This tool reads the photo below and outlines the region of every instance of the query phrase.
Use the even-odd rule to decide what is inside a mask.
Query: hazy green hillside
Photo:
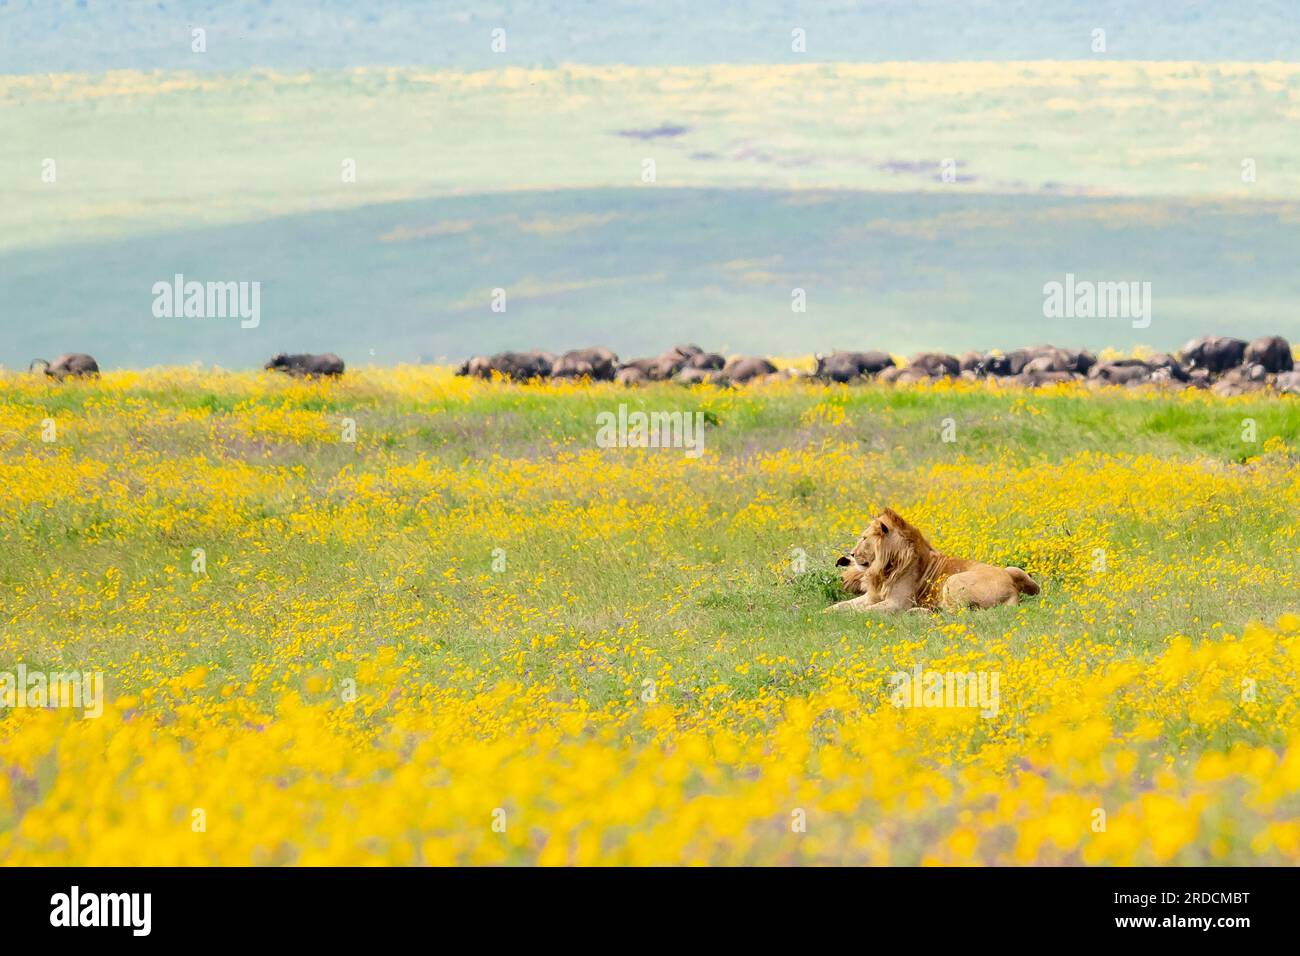
[[[1250,336],[1276,330],[1300,340],[1300,280],[1293,267],[1296,204],[1201,203],[935,194],[622,189],[505,194],[414,201],[279,218],[264,222],[9,254],[0,259],[0,294],[7,332],[0,361],[11,367],[72,347],[91,351],[109,366],[134,366],[197,361],[237,367],[258,363],[280,349],[336,350],[348,363],[388,363],[534,345],[558,348],[602,341],[625,353],[656,353],[673,340],[688,339],[719,348],[793,354],[835,347],[879,346],[894,350],[1010,346],[1048,339],[1064,344],[1173,347],[1206,330]],[[159,319],[152,316],[152,284],[178,273],[199,280],[234,277],[263,282],[261,325],[242,330],[237,319]],[[1068,271],[1083,277],[1152,281],[1153,321],[1140,331],[1125,319],[1044,319],[1042,286]],[[490,311],[493,288],[507,289],[505,313]],[[792,313],[791,289],[806,292],[807,312]]]
[[[1007,346],[1048,339],[1065,344],[1172,347],[1203,331],[1300,336],[1300,296],[1292,262],[1300,195],[1299,66],[1282,64],[1082,63],[915,63],[456,71],[401,68],[294,74],[268,71],[0,77],[0,168],[20,170],[0,207],[0,363],[11,366],[72,348],[94,352],[107,366],[191,362],[249,365],[280,349],[337,350],[348,362],[391,362],[531,345],[559,348],[602,341],[623,352],[653,352],[682,337],[725,349],[784,352],[868,345],[892,348]],[[1071,273],[1090,280],[1151,282],[1153,324],[1135,332],[1123,319],[1049,324],[1042,319],[1042,285]],[[230,321],[154,319],[151,288],[179,273],[196,280],[262,283],[261,325],[243,331]],[[490,312],[489,296],[506,289],[507,312]],[[807,313],[791,312],[792,289],[805,290]]]
[[[919,63],[467,71],[392,69],[307,73],[249,72],[227,75],[117,73],[99,76],[0,78],[0,167],[17,171],[0,212],[0,249],[265,218],[286,213],[437,195],[561,188],[653,188],[643,181],[644,161],[655,160],[653,189],[697,187],[826,188],[910,191],[1300,198],[1300,170],[1291,159],[1300,149],[1300,64],[1121,63],[1099,61],[1050,63]],[[56,160],[57,183],[42,180],[44,159]],[[1255,160],[1255,183],[1242,182],[1242,160]],[[943,182],[943,160],[952,160],[955,182]],[[345,160],[355,160],[355,182],[345,176]]]

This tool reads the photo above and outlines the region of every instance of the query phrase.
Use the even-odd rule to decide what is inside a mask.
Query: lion
[[[919,531],[889,507],[884,510],[861,536],[851,555],[839,558],[836,567],[843,567],[842,579],[845,589],[860,596],[827,607],[825,611],[892,612],[919,610],[985,609],[1000,605],[1018,605],[1021,595],[1039,595],[1041,587],[1020,567],[1000,567],[981,562],[943,555],[932,547]]]

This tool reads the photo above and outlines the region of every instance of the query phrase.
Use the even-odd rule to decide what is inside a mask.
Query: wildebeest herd
[[[967,352],[959,356],[938,352],[922,352],[900,365],[885,351],[841,352],[816,356],[814,371],[779,367],[766,357],[726,356],[691,345],[676,345],[658,356],[621,361],[613,351],[599,347],[570,350],[560,355],[542,351],[506,352],[471,358],[458,367],[455,374],[486,379],[497,377],[512,381],[583,379],[617,382],[629,386],[649,382],[709,383],[734,386],[771,378],[800,378],[848,384],[870,381],[901,384],[951,379],[993,379],[1030,388],[1071,381],[1108,385],[1160,384],[1176,388],[1207,388],[1219,395],[1231,396],[1269,388],[1300,395],[1300,370],[1296,369],[1290,344],[1281,336],[1266,336],[1251,340],[1208,335],[1189,341],[1179,352],[1104,361],[1086,350],[1040,345],[999,352]],[[263,368],[297,377],[335,377],[343,375],[345,364],[336,354],[280,354],[269,360]],[[38,358],[31,364],[56,380],[97,375],[100,369],[94,358],[84,353],[67,353],[50,362]]]
[[[795,374],[792,369],[784,373],[766,358],[735,357],[728,359],[718,353],[706,352],[694,345],[678,345],[657,357],[620,362],[616,354],[606,348],[590,348],[571,350],[559,356],[544,351],[504,352],[489,356],[476,356],[461,364],[455,374],[486,378],[497,376],[516,381],[589,377],[597,381],[615,381],[626,385],[672,380],[685,383],[712,382],[719,384],[740,384],[769,375]]]
[[[1009,384],[1036,387],[1075,380],[1103,385],[1165,384],[1170,387],[1208,388],[1220,395],[1236,395],[1271,387],[1281,392],[1300,394],[1300,371],[1296,371],[1290,344],[1281,336],[1265,336],[1252,341],[1218,336],[1194,338],[1175,354],[1161,353],[1146,357],[1101,361],[1091,351],[1043,345],[1020,348],[1007,352],[968,352],[959,356],[938,352],[920,352],[901,365],[883,351],[847,352],[817,355],[813,372],[778,367],[767,358],[739,356],[728,358],[692,345],[676,345],[659,356],[622,361],[608,348],[575,349],[558,356],[545,351],[509,352],[473,357],[460,365],[456,374],[484,378],[499,377],[514,381],[587,377],[630,385],[659,381],[736,385],[771,377],[802,378],[841,383],[877,382],[903,384],[944,379],[999,379]]]

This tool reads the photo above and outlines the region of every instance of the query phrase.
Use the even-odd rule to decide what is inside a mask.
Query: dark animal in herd
[[[1189,371],[1200,368],[1212,373],[1220,373],[1242,364],[1247,343],[1239,339],[1216,336],[1207,336],[1190,341],[1182,351],[1183,359]]]
[[[612,351],[604,348],[587,348],[567,351],[551,366],[551,378],[579,378],[586,377],[596,381],[614,381],[619,359]]]
[[[553,367],[557,360],[553,354],[539,351],[529,352],[503,352],[489,357],[477,356],[468,360],[457,369],[456,374],[482,378],[490,378],[494,372],[507,379],[521,381],[550,377]]]
[[[315,354],[291,354],[279,353],[264,365],[265,370],[279,371],[294,377],[313,377],[342,376],[345,366],[343,360],[333,353]]]
[[[847,352],[837,351],[828,356],[819,354],[815,356],[816,367],[814,377],[827,381],[841,383],[855,382],[878,374],[894,364],[890,355],[881,351],[858,352]]]
[[[1290,344],[1281,336],[1269,336],[1256,339],[1249,343],[1244,351],[1242,364],[1247,366],[1261,365],[1266,373],[1280,373],[1293,371],[1295,365]]]
[[[97,376],[100,370],[96,361],[92,356],[82,353],[63,353],[52,362],[42,359],[34,359],[28,369],[33,370],[39,366],[47,376],[59,381],[72,377],[90,377]]]

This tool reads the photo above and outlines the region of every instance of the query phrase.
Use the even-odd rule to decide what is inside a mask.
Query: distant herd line
[[[1300,375],[1288,340],[1276,335],[1249,340],[1208,335],[1193,339],[1175,353],[1161,353],[1142,358],[1102,360],[1088,350],[1039,345],[1007,351],[967,352],[959,356],[934,351],[918,353],[901,365],[884,351],[842,351],[816,355],[814,371],[779,367],[766,357],[726,356],[691,345],[676,345],[658,356],[621,361],[615,352],[601,347],[574,349],[559,355],[543,351],[508,351],[468,359],[456,369],[456,375],[519,382],[547,379],[609,381],[629,386],[664,381],[735,386],[772,379],[808,379],[822,382],[852,384],[871,381],[898,384],[952,380],[994,379],[1029,388],[1076,381],[1100,385],[1163,385],[1173,388],[1204,388],[1226,397],[1267,389],[1300,395]],[[298,377],[338,377],[344,373],[344,361],[334,354],[280,354],[266,363],[264,369]],[[30,364],[55,380],[99,375],[99,367],[92,355],[66,352],[51,362],[39,358]]]
[[[816,356],[814,371],[779,367],[766,357],[725,356],[690,345],[676,345],[658,356],[622,361],[608,348],[575,349],[558,356],[544,351],[506,352],[471,358],[458,367],[456,375],[516,381],[587,378],[632,386],[648,382],[668,381],[736,386],[769,379],[804,379],[849,384],[868,382],[907,384],[947,379],[968,380],[997,379],[1013,385],[1036,387],[1074,381],[1106,385],[1164,384],[1173,388],[1206,388],[1226,397],[1269,388],[1300,395],[1300,378],[1289,341],[1277,335],[1247,340],[1221,336],[1205,336],[1192,339],[1179,352],[1104,361],[1088,350],[1039,345],[1007,351],[967,352],[959,356],[938,352],[921,352],[901,364],[884,351],[842,351]]]

